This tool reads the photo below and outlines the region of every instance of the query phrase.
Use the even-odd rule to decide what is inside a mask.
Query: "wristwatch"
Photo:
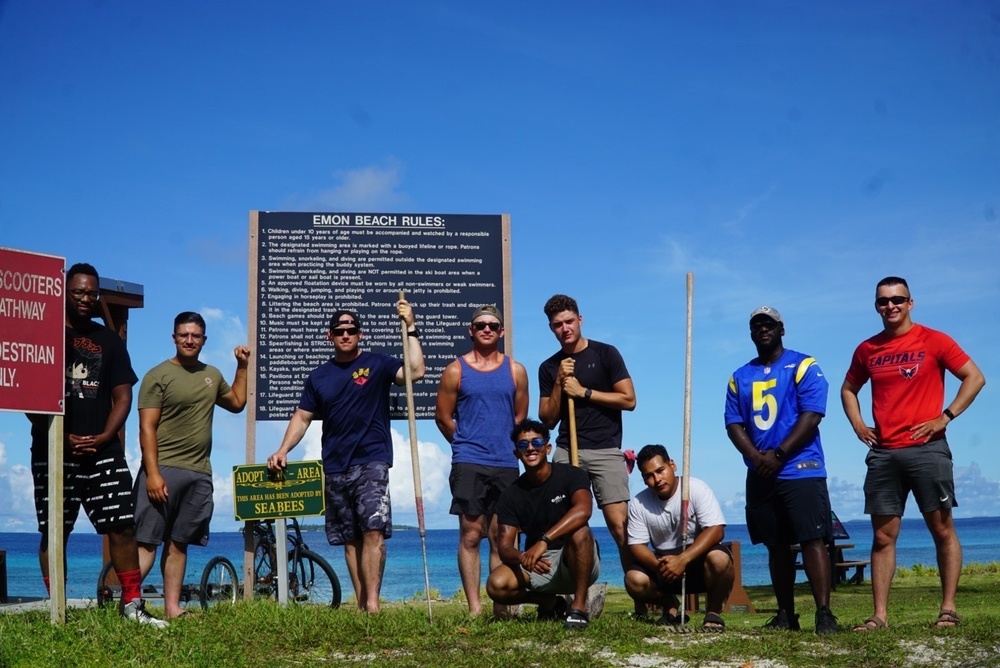
[[[593,392],[592,388],[588,388],[585,392],[584,397],[585,400],[590,400]]]
[[[787,452],[780,448],[774,448],[774,452],[776,459],[780,462],[786,461],[788,454]]]

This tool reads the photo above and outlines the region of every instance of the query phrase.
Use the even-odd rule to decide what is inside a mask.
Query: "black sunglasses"
[[[530,444],[535,450],[540,449],[546,445],[545,439],[539,438],[534,438],[530,440],[520,440],[515,443],[517,450],[527,450]]]
[[[910,297],[896,295],[898,296],[886,297],[878,297],[875,301],[876,305],[880,307],[884,307],[891,303],[894,305],[901,305],[910,301]]]
[[[350,328],[337,329],[333,330],[333,336],[339,336],[345,335],[353,336],[357,335],[360,331],[358,327],[348,327]]]
[[[498,332],[501,328],[501,324],[496,322],[489,322],[479,321],[472,324],[472,328],[476,331],[482,331],[488,328],[493,332]]]

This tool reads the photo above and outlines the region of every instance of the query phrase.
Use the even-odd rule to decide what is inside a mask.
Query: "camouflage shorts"
[[[392,530],[391,507],[388,484],[388,464],[384,462],[373,462],[350,467],[346,472],[337,474],[326,474],[326,509],[325,530],[330,545],[341,545],[361,539],[364,532],[379,530],[386,539],[391,538]]]

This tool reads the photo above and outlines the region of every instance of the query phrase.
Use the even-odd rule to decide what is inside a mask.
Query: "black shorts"
[[[121,445],[113,445],[92,456],[67,458],[64,462],[64,532],[71,532],[82,506],[98,534],[106,534],[113,530],[134,525],[134,506],[132,490],[132,478]],[[46,533],[48,520],[48,453],[40,454],[33,448],[31,452],[31,462],[34,485],[34,496],[39,532]]]
[[[703,592],[708,590],[705,581],[705,562],[708,555],[715,551],[721,551],[727,554],[732,562],[732,555],[729,545],[718,543],[709,549],[707,553],[689,563],[685,571],[685,586],[688,591],[695,592]],[[645,573],[658,590],[664,593],[677,595],[681,593],[682,580],[678,579],[672,582],[665,580],[659,572],[652,573],[635,563],[628,570],[636,570]],[[655,551],[657,558],[670,554],[679,554],[681,550],[672,551]]]
[[[865,456],[868,469],[864,485],[865,497],[865,513],[871,515],[886,515],[902,517],[908,495],[911,490],[921,513],[950,509],[959,506],[955,497],[952,456],[946,440],[942,438],[920,445],[895,449],[874,448]]]
[[[147,545],[159,545],[167,540],[179,543],[206,546],[208,542],[210,524],[214,508],[212,475],[171,466],[160,466],[160,472],[169,490],[166,504],[153,503],[149,498],[146,486],[147,476],[144,468],[138,473],[135,486],[136,522],[136,540]]]
[[[453,498],[450,509],[450,514],[476,516],[493,514],[498,499],[502,492],[519,477],[519,469],[515,468],[488,466],[468,463],[454,463],[449,478],[450,487]]]
[[[746,516],[748,532],[753,544],[764,544],[769,547],[788,545],[821,539],[828,543],[832,541],[831,507],[825,478],[806,478],[794,480],[782,480],[774,478],[765,478],[749,470],[746,481]]]

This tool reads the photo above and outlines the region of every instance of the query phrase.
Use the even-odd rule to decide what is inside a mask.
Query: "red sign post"
[[[65,258],[56,257],[0,247],[0,410],[50,414],[48,430],[49,486],[49,519],[47,533],[49,546],[50,614],[53,624],[65,623],[63,496],[63,426],[65,382],[64,356],[65,324]]]
[[[64,414],[65,371],[64,366],[64,285],[64,258],[4,248],[0,248],[0,410],[52,414]]]

